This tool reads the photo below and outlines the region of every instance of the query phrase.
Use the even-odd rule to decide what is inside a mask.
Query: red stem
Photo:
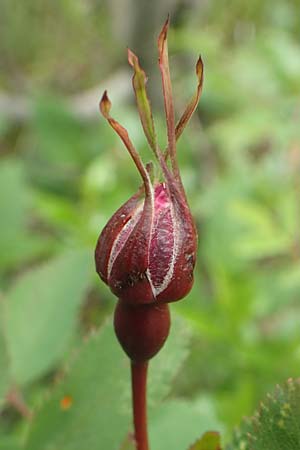
[[[136,443],[136,450],[149,450],[148,440],[147,425],[147,415],[146,398],[147,376],[148,362],[136,362],[132,361],[131,364],[132,397],[133,407],[134,431],[134,435]]]

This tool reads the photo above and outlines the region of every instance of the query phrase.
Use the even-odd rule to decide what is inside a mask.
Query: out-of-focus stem
[[[133,409],[134,433],[136,444],[136,450],[149,450],[148,438],[147,425],[147,404],[146,400],[147,382],[147,378],[148,362],[136,362],[132,361],[131,364],[132,397]]]
[[[21,392],[17,387],[13,387],[8,393],[6,397],[6,402],[10,405],[24,417],[30,420],[32,419],[33,415],[32,411],[29,408],[25,402],[25,401]]]

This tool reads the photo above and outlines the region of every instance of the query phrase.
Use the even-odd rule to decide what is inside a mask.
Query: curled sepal
[[[138,57],[128,48],[128,60],[129,64],[133,67],[134,71],[132,82],[136,98],[139,113],[141,121],[146,137],[151,148],[156,152],[156,136],[153,119],[150,102],[147,94],[146,89],[147,77],[144,71],[140,66]]]
[[[141,67],[137,56],[128,48],[128,62],[133,67],[134,71],[132,82],[136,98],[139,114],[144,131],[149,144],[159,162],[161,168],[164,175],[167,180],[171,177],[170,171],[167,166],[161,150],[157,144],[156,135],[150,102],[147,93],[146,89],[147,77],[144,71]]]
[[[159,64],[159,68],[161,73],[163,93],[165,110],[167,129],[168,145],[168,154],[170,155],[171,165],[176,179],[180,180],[180,175],[177,162],[176,155],[176,147],[175,124],[174,107],[173,103],[171,79],[170,75],[168,55],[168,51],[167,36],[169,25],[169,15],[159,35],[158,40]]]
[[[108,97],[107,91],[105,90],[99,103],[100,111],[105,118],[109,120],[111,107],[112,105],[110,100]]]
[[[178,140],[196,108],[200,99],[202,91],[204,75],[204,70],[203,61],[200,55],[196,65],[196,73],[198,80],[197,88],[194,95],[188,104],[184,112],[178,122],[175,130],[176,140]]]
[[[111,103],[109,99],[106,90],[101,99],[99,104],[101,113],[107,120],[112,127],[117,133],[123,142],[130,154],[143,180],[146,192],[149,194],[151,189],[151,184],[149,176],[145,167],[142,162],[140,156],[133,145],[128,135],[127,130],[114,119],[110,115]]]

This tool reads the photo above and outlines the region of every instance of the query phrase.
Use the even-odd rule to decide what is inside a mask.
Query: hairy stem
[[[147,376],[148,362],[137,362],[131,361],[131,370],[132,392],[133,411],[134,427],[134,433],[136,444],[136,450],[149,450],[148,440],[147,423],[146,389],[147,387]]]

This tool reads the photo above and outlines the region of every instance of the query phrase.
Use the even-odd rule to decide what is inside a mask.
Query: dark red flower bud
[[[192,287],[196,247],[196,234],[194,224],[190,212],[182,195],[178,190],[173,193],[165,183],[159,183],[152,188],[151,198],[141,199],[136,195],[123,205],[112,217],[100,235],[96,249],[96,264],[97,270],[103,281],[109,285],[113,293],[122,299],[132,303],[151,303],[157,301],[169,302],[178,300],[186,295]]]
[[[122,300],[135,305],[159,302],[169,302],[179,300],[189,292],[193,283],[193,271],[196,257],[197,237],[195,226],[188,206],[179,171],[176,156],[176,142],[197,105],[201,93],[203,78],[203,65],[200,57],[195,69],[198,77],[197,91],[175,127],[175,121],[168,62],[167,41],[168,20],[159,37],[158,43],[159,51],[159,63],[162,79],[167,126],[168,146],[164,154],[158,146],[150,105],[145,88],[146,76],[139,64],[138,58],[129,49],[127,58],[134,69],[133,82],[140,118],[149,144],[159,164],[162,176],[152,182],[147,166],[146,168],[131,141],[126,130],[110,115],[111,104],[105,91],[100,103],[101,112],[121,138],[128,150],[143,180],[143,185],[137,194],[130,198],[111,218],[99,237],[95,253],[96,268],[102,280],[109,285],[113,293]],[[170,167],[167,163],[170,158]]]

